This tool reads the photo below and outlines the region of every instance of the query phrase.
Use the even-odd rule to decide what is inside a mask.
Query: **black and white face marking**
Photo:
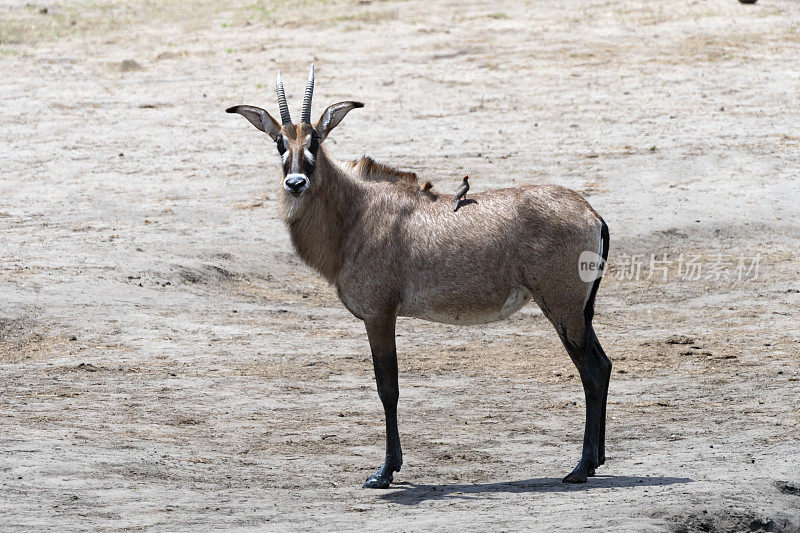
[[[288,140],[283,134],[279,134],[275,140],[276,145],[278,151],[281,156],[283,165],[285,163],[288,157],[289,145]]]
[[[292,143],[285,135],[279,134],[276,140],[277,148],[282,160],[282,166],[284,177],[284,189],[297,198],[310,187],[310,177],[314,172],[319,142],[316,132],[312,132],[306,135],[301,142]]]

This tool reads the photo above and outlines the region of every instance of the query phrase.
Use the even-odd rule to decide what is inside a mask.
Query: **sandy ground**
[[[800,372],[798,223],[800,3],[763,0],[751,7],[732,0],[673,2],[586,0],[563,2],[240,2],[225,12],[208,3],[50,3],[0,2],[0,429],[0,531],[257,529],[276,530],[459,530],[800,531]],[[383,426],[363,325],[345,311],[324,281],[296,258],[278,216],[279,162],[271,147],[240,117],[224,114],[225,107],[248,102],[277,112],[271,80],[282,69],[296,114],[309,61],[317,64],[316,116],[328,103],[354,98],[368,106],[349,115],[327,144],[342,159],[366,154],[429,178],[441,190],[452,190],[467,171],[476,190],[530,183],[560,183],[582,192],[611,226],[611,269],[597,296],[596,330],[615,365],[609,394],[608,461],[585,486],[560,484],[579,458],[584,400],[575,371],[541,312],[530,306],[503,323],[465,328],[401,319],[398,326],[401,375],[400,425],[406,461],[390,490],[370,491],[359,486],[382,460]],[[716,280],[708,274],[715,257],[758,257],[758,278]],[[679,254],[698,256],[706,269],[697,280],[676,270]],[[645,259],[639,279],[623,279],[632,255]],[[649,267],[651,253],[671,260],[665,274]]]

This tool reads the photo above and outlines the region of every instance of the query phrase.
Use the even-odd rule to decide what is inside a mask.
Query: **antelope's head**
[[[312,63],[304,96],[300,121],[297,125],[292,123],[285,95],[280,70],[277,75],[276,88],[281,118],[280,124],[265,110],[255,106],[243,105],[227,108],[227,113],[239,113],[258,129],[264,132],[274,141],[282,163],[283,185],[286,194],[298,198],[315,185],[315,174],[317,157],[321,143],[326,139],[328,135],[352,109],[363,107],[363,103],[351,101],[340,102],[329,106],[314,125],[311,124],[311,109],[314,84],[314,67]]]

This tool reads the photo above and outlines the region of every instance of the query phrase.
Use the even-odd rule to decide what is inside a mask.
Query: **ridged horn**
[[[314,66],[312,62],[307,83],[305,90],[301,114],[301,123],[311,123],[311,113],[312,101],[314,86]]]
[[[282,125],[291,124],[291,118],[285,95],[282,79],[280,71],[278,71],[276,82],[276,91],[277,93]]]

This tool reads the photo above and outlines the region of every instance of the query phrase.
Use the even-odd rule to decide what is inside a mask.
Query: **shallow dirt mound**
[[[746,513],[722,511],[702,511],[688,514],[677,519],[677,524],[672,527],[676,533],[703,532],[721,533],[734,531],[741,532],[764,532],[787,533],[800,531],[800,523],[786,516],[768,516],[763,513]]]
[[[800,496],[800,484],[782,481],[776,481],[775,485],[781,493],[791,495]]]
[[[66,335],[51,336],[39,325],[34,320],[24,317],[19,318],[0,318],[0,362],[7,363],[16,363],[27,360],[36,360],[44,358],[50,353],[64,347],[72,338]]]
[[[232,271],[222,266],[205,263],[192,263],[184,265],[176,265],[174,269],[179,281],[189,284],[218,284],[224,282],[231,282],[246,279],[246,276]]]

